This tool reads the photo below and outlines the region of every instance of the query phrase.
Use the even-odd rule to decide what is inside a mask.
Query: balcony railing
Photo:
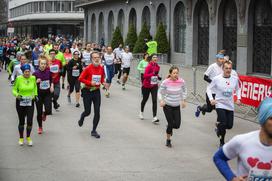
[[[75,2],[75,6],[78,7],[90,4],[92,4],[102,2],[107,0],[76,0]]]

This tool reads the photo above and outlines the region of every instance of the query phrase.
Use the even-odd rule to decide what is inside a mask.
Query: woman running
[[[141,78],[141,83],[143,83],[144,77],[144,73],[147,66],[149,62],[148,59],[148,54],[145,53],[143,57],[143,60],[140,61],[137,67],[138,71],[140,72]]]
[[[51,95],[54,91],[54,85],[52,81],[51,73],[48,66],[48,59],[46,56],[42,55],[38,58],[39,62],[39,69],[32,74],[36,77],[36,79],[38,90],[38,100],[36,101],[37,117],[38,126],[39,126],[38,130],[38,134],[42,134],[43,130],[42,121],[46,121],[46,116],[52,114],[52,99]],[[43,111],[43,110],[43,105],[45,109],[45,111]]]
[[[185,85],[185,81],[181,78],[179,76],[179,68],[174,66],[170,68],[169,73],[169,77],[163,81],[160,87],[158,95],[160,102],[160,106],[164,108],[163,109],[166,119],[168,123],[167,130],[166,129],[167,137],[166,146],[168,147],[172,147],[171,140],[172,139],[170,139],[173,134],[173,129],[179,129],[181,123],[180,104],[184,109],[186,105],[185,101],[187,94],[187,90]]]
[[[157,63],[157,55],[151,55],[152,58],[145,70],[143,84],[142,88],[142,92],[143,98],[141,104],[141,109],[140,116],[139,114],[140,119],[144,119],[143,112],[144,114],[144,108],[146,103],[148,99],[150,94],[152,95],[153,113],[153,123],[159,123],[159,121],[157,117],[156,118],[157,112],[157,101],[158,85],[158,81],[162,79],[159,76],[160,67]]]
[[[74,51],[73,55],[73,59],[69,61],[68,65],[67,63],[68,80],[69,86],[69,90],[67,98],[68,98],[68,102],[71,103],[71,98],[70,96],[71,94],[74,90],[75,88],[76,94],[76,107],[80,107],[79,101],[80,97],[80,82],[78,79],[81,73],[83,68],[82,65],[80,58],[79,60],[79,55],[80,55],[79,51]]]
[[[23,145],[24,143],[24,133],[25,117],[27,117],[26,138],[27,142],[30,147],[33,143],[30,137],[30,136],[32,129],[33,120],[34,108],[34,99],[36,98],[37,94],[37,87],[36,80],[35,76],[31,76],[31,67],[29,64],[25,64],[21,66],[21,69],[23,73],[23,75],[18,76],[15,81],[15,84],[12,90],[13,95],[16,97],[16,108],[18,115],[19,119],[19,123],[18,128],[20,137],[19,140],[19,145]]]

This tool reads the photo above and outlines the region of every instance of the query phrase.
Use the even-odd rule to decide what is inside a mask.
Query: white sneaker
[[[140,112],[139,117],[141,120],[144,120],[143,112]]]
[[[25,145],[24,144],[24,138],[20,138],[18,144],[21,146]]]
[[[33,144],[33,142],[31,138],[29,137],[25,138],[27,139],[28,146],[32,146]]]
[[[155,124],[158,124],[159,123],[159,119],[156,117],[154,117],[152,122]]]

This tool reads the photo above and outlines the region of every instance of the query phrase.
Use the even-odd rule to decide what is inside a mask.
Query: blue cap
[[[258,111],[258,117],[260,125],[264,125],[268,120],[270,118],[272,118],[272,98],[266,98],[260,105]]]
[[[216,57],[218,59],[223,59],[224,58],[224,54],[217,54]]]
[[[23,72],[26,70],[31,70],[31,66],[29,64],[25,64],[21,66],[22,73]]]

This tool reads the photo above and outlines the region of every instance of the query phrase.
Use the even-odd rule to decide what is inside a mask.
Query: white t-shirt
[[[78,51],[79,52],[78,48],[70,48],[71,53],[74,54],[75,51]]]
[[[237,170],[236,176],[249,176],[248,180],[256,181],[255,180],[261,181],[262,180],[266,181],[265,176],[266,174],[271,175],[269,181],[272,180],[272,146],[264,146],[260,141],[260,136],[259,138],[260,130],[254,131],[246,134],[238,135],[233,138],[227,143],[223,147],[223,151],[228,159],[232,159],[237,158],[238,165]],[[260,174],[262,176],[255,176]]]
[[[91,62],[91,52],[83,51],[82,56],[82,62],[86,64],[84,65],[89,65]]]
[[[127,52],[123,52],[121,55],[122,65],[123,68],[129,68],[132,60],[133,58],[133,56],[131,52],[125,53]]]
[[[125,51],[121,48],[122,49],[118,48],[115,48],[113,52],[114,53],[116,54],[116,58],[122,59],[121,58],[121,54]]]
[[[216,63],[214,63],[210,65],[204,74],[208,76],[211,80],[215,79],[213,78],[223,73],[223,71],[222,66],[220,66]]]
[[[238,98],[239,99],[241,99],[241,90],[239,86],[239,80],[237,77],[233,76],[226,78],[223,77],[223,74],[222,74],[215,77],[214,78],[207,88],[207,93],[210,100],[213,100],[212,93],[214,93],[216,94],[215,99],[217,103],[215,108],[219,108],[228,110],[233,111],[234,109],[234,101],[233,96],[235,91]]]
[[[105,53],[104,55],[105,65],[112,65],[114,63],[114,59],[115,57],[113,53],[111,54],[109,54]]]
[[[19,64],[15,66],[11,77],[11,81],[14,81],[16,77],[23,74],[21,68],[21,64]],[[34,67],[30,64],[29,64],[31,68],[31,70],[30,71],[32,75],[35,71]]]

